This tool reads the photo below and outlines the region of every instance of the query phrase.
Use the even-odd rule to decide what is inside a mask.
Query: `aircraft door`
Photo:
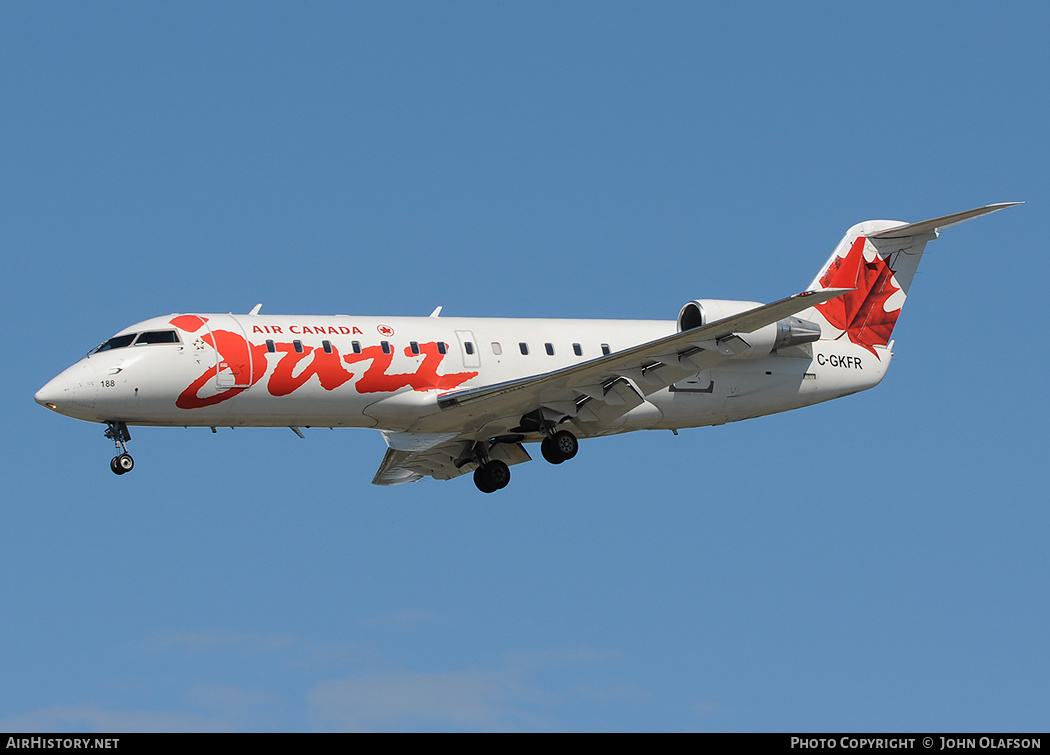
[[[460,330],[455,331],[460,347],[460,352],[463,359],[463,364],[464,368],[476,368],[480,367],[480,347],[472,331]]]
[[[252,357],[251,350],[243,329],[237,319],[231,315],[218,315],[210,318],[206,325],[210,331],[215,345],[217,366],[216,381],[217,388],[224,389],[250,386],[252,374]]]

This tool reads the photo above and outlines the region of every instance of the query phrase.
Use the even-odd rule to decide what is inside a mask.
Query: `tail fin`
[[[827,323],[826,333],[838,333],[834,339],[845,337],[876,355],[875,347],[887,345],[909,290],[926,244],[937,237],[940,229],[1021,203],[1016,202],[996,204],[912,224],[885,220],[871,220],[852,226],[807,290],[848,287],[854,291],[818,305],[811,312],[817,313],[814,317],[822,326]]]

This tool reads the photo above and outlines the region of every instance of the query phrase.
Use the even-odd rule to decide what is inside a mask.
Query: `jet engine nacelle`
[[[792,316],[748,333],[733,333],[713,341],[710,347],[724,354],[741,357],[763,357],[776,350],[813,342],[820,338],[821,330],[818,324]],[[684,305],[678,315],[678,328],[679,332],[704,326],[763,305],[757,302],[724,300],[692,300]]]

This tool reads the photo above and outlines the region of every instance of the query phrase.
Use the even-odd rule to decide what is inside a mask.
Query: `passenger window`
[[[474,355],[474,346],[472,342],[466,341],[468,342],[464,342],[464,348],[467,355]]]
[[[392,354],[392,349],[388,341],[383,340],[385,341],[381,341],[381,349],[384,354]]]
[[[323,340],[322,344],[324,352],[328,354],[333,354],[333,348],[331,342],[328,340]]]
[[[439,354],[444,355],[447,353],[447,344],[439,341],[437,344],[438,352]]]
[[[267,349],[268,353],[275,353],[276,351],[275,342],[271,339],[267,339],[265,342]]]
[[[296,353],[304,353],[303,343],[299,340],[294,340],[293,343],[294,349]]]
[[[578,343],[573,343],[573,349],[575,356],[582,356],[582,346]]]
[[[523,355],[528,355],[529,351],[527,343],[521,341],[519,344],[520,353]]]
[[[545,343],[545,350],[548,355],[553,356],[555,352],[554,347],[552,343]]]
[[[418,342],[414,341],[410,341],[410,348],[412,355],[420,355],[420,350]]]
[[[606,343],[602,343],[601,346],[602,354],[605,355],[609,355],[611,352],[609,345]]]
[[[493,354],[498,356],[502,354],[502,350],[500,342],[491,342],[491,346]]]
[[[358,354],[362,354],[362,349],[359,341],[354,340],[351,345],[353,353]]]

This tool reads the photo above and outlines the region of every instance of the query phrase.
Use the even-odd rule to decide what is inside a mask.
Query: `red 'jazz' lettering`
[[[267,389],[273,396],[282,396],[290,394],[307,382],[311,376],[317,375],[323,389],[331,391],[353,378],[354,373],[346,371],[341,364],[338,354],[335,350],[330,354],[321,349],[306,346],[303,353],[296,353],[292,344],[276,344],[277,351],[284,352],[267,384]],[[311,359],[301,371],[295,374],[295,368],[307,357],[312,355]]]
[[[435,388],[444,390],[448,390],[456,387],[470,379],[477,376],[477,372],[452,373],[443,375],[438,375],[436,370],[446,355],[439,353],[437,342],[419,344],[419,348],[424,357],[423,361],[413,376],[414,380],[411,384],[415,390],[426,390]],[[411,356],[411,349],[406,347],[405,352],[406,356]]]
[[[248,366],[243,359],[247,355],[246,344],[251,350],[251,364],[250,385],[225,389],[211,396],[199,397],[199,392],[218,372],[218,365],[210,366],[182,392],[176,401],[176,406],[183,409],[200,408],[217,404],[234,397],[259,381],[265,373],[266,357],[266,345],[255,345],[248,342],[240,335],[228,331],[218,330],[211,333],[206,333],[201,336],[201,340],[215,349],[223,362],[227,363],[232,371],[239,374],[248,371]],[[198,329],[204,320],[193,316],[198,322],[194,330]],[[183,327],[174,321],[182,318],[175,318],[170,322],[177,327]]]
[[[365,347],[360,354],[348,354],[342,358],[348,363],[355,363],[359,361],[372,360],[372,364],[362,375],[355,385],[359,393],[394,392],[408,385],[418,391],[453,388],[476,376],[477,372],[452,373],[444,375],[437,375],[437,368],[445,355],[438,353],[437,342],[419,344],[421,353],[425,354],[425,358],[414,373],[387,374],[386,370],[390,367],[393,359],[393,353],[384,354],[380,345]],[[405,355],[411,355],[410,350],[406,348]]]
[[[446,355],[439,353],[437,342],[418,344],[423,359],[414,372],[387,374],[395,355],[384,353],[381,345],[365,347],[360,354],[341,355],[333,348],[332,354],[307,345],[298,353],[292,343],[279,343],[274,345],[280,355],[267,384],[267,391],[274,396],[290,395],[316,375],[323,390],[332,391],[355,378],[355,373],[347,370],[342,363],[372,362],[353,386],[360,393],[394,392],[408,386],[417,391],[450,390],[479,374],[473,371],[439,375],[437,370]],[[223,330],[215,330],[201,335],[199,339],[216,350],[220,365],[241,376],[250,370],[249,385],[223,389],[212,395],[200,396],[200,391],[209,385],[220,369],[218,365],[211,365],[183,391],[176,401],[176,406],[183,409],[195,409],[214,405],[232,398],[258,383],[267,372],[269,353],[265,344],[253,344],[239,334]],[[180,315],[169,320],[172,325],[191,334],[204,327],[206,319],[195,315]],[[271,332],[281,332],[278,326],[268,326]],[[413,356],[410,347],[406,347],[405,356]],[[317,327],[317,332],[323,333],[325,328]]]

